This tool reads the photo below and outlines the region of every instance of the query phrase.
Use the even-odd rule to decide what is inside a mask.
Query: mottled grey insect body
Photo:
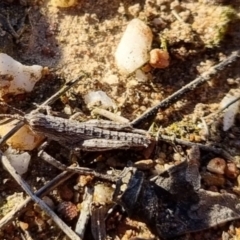
[[[97,151],[117,149],[142,148],[148,147],[151,141],[146,132],[142,130],[133,128],[127,124],[123,124],[113,123],[109,121],[98,121],[80,122],[73,120],[56,117],[39,113],[35,113],[33,114],[29,114],[24,117],[25,121],[30,127],[33,131],[41,134],[47,137],[52,140],[54,140],[67,147],[77,151],[81,149],[89,151]]]

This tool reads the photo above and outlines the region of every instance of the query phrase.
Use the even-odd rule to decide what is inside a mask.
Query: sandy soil
[[[89,75],[52,106],[54,111],[60,112],[64,115],[70,115],[80,110],[83,120],[93,118],[83,100],[83,96],[90,91],[101,90],[117,103],[117,112],[131,121],[157,103],[191,81],[227,56],[233,51],[239,49],[240,35],[239,21],[240,11],[240,5],[238,0],[231,1],[223,0],[200,1],[136,0],[132,1],[104,0],[79,0],[75,7],[65,8],[54,7],[53,1],[35,0],[6,0],[0,2],[0,51],[8,54],[24,64],[37,64],[49,68],[49,74],[42,79],[36,86],[33,92],[8,98],[10,104],[24,111],[33,107],[32,103],[41,103],[59,89],[66,82],[79,76],[83,72]],[[204,142],[194,120],[207,115],[217,110],[220,101],[230,89],[237,89],[239,85],[240,73],[239,60],[202,86],[188,94],[181,100],[163,112],[159,112],[155,120],[155,124],[164,128],[163,133],[170,135],[174,135],[193,141]],[[114,54],[120,39],[127,25],[134,18],[138,18],[145,22],[151,29],[154,35],[152,48],[160,48],[161,38],[165,38],[168,44],[168,50],[171,58],[169,67],[165,69],[152,69],[146,73],[149,81],[143,82],[138,82],[134,74],[128,77],[121,75],[115,65]],[[0,231],[1,239],[68,239],[36,205],[30,203],[18,219]],[[37,158],[37,154],[33,150],[31,164],[28,172],[24,177],[34,191],[38,189],[58,174],[58,170]],[[6,171],[1,170],[0,216],[4,216],[15,203],[26,197],[22,190],[14,181]],[[235,126],[227,132],[222,132],[218,127],[221,122],[217,121],[213,128],[216,130],[213,135],[214,141],[228,149],[235,158],[236,167],[240,166],[239,145],[237,138],[239,134],[239,116],[237,116]],[[130,219],[125,219],[114,232],[109,230],[112,239],[129,239],[133,237],[150,238],[155,237],[143,223],[136,222]],[[182,237],[176,239],[239,239],[239,222],[230,222],[216,229],[212,229]],[[105,162],[112,167],[123,168],[123,160],[128,154],[118,151],[113,154],[89,154],[83,155],[86,159],[85,166],[91,167],[93,159],[101,158],[102,162],[97,163],[103,168],[107,166]],[[161,170],[166,164],[171,165],[180,160],[175,148],[166,144],[162,144],[153,159]],[[48,152],[60,160],[67,162],[69,152],[54,143],[48,147]],[[238,188],[238,180],[225,177],[226,183],[222,186],[211,184],[205,188],[216,187],[218,191],[224,190],[229,191],[234,187]],[[48,196],[54,201],[55,207],[64,200],[59,189],[54,191]],[[64,184],[67,190],[74,195],[78,192],[74,187],[77,183],[76,176]],[[136,162],[143,157],[130,152]],[[17,36],[6,24],[7,17]],[[84,239],[93,239],[89,232]],[[69,221],[68,225],[74,225],[74,221]],[[71,201],[78,206],[76,202],[70,197]],[[175,11],[180,19],[176,19]],[[90,225],[86,228],[90,233]]]

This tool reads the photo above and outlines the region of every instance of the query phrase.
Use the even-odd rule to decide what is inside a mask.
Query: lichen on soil
[[[117,103],[117,112],[128,119],[133,120],[149,108],[179,89],[223,59],[233,51],[239,48],[240,34],[239,24],[240,8],[238,0],[187,1],[149,0],[121,0],[79,0],[75,6],[68,8],[59,8],[53,5],[50,0],[6,0],[0,2],[0,51],[8,54],[24,64],[37,64],[49,68],[50,74],[40,81],[31,93],[10,97],[9,103],[24,111],[33,107],[33,103],[41,103],[59,89],[62,84],[71,80],[85,72],[88,76],[52,106],[55,111],[61,112],[66,115],[70,112],[65,109],[70,109],[71,114],[81,110],[84,119],[92,118],[83,100],[83,96],[90,91],[102,90]],[[200,136],[197,119],[216,111],[216,107],[229,90],[239,87],[240,73],[236,63],[229,68],[223,71],[207,83],[190,93],[165,111],[160,111],[155,120],[156,126],[164,128],[163,133],[172,135],[193,141],[205,142]],[[114,53],[121,37],[128,23],[134,18],[138,18],[146,23],[152,30],[154,37],[152,48],[159,48],[163,38],[167,44],[167,48],[171,58],[169,67],[164,69],[151,69],[147,72],[148,80],[144,82],[137,81],[135,75],[125,76],[120,74],[115,64]],[[27,232],[35,239],[67,239],[64,235],[33,203],[20,216],[17,221],[4,228],[0,236],[5,239],[12,239],[12,232],[16,240],[21,238],[21,221],[28,224]],[[38,189],[48,181],[55,177],[59,171],[38,159],[33,152],[33,159],[28,173],[24,176],[34,190]],[[235,141],[239,133],[239,116],[237,116],[234,128],[227,132],[221,132],[221,121],[214,125],[212,138],[231,152],[236,159],[236,165],[240,167],[239,156],[239,144]],[[153,235],[145,225],[126,218],[111,235],[113,239],[129,239],[133,237],[153,238]],[[228,223],[214,230],[210,229],[199,233],[190,234],[180,239],[219,239],[223,236],[229,236],[223,239],[239,239],[239,223]],[[14,182],[5,170],[1,169],[1,182],[0,215],[4,216],[7,207],[11,211],[11,196],[21,196],[22,191]],[[164,162],[174,164],[173,154],[176,149],[164,143],[160,148],[160,153],[166,157],[160,161],[162,166]],[[47,150],[56,158],[66,160],[69,153],[63,149],[58,152],[59,147],[56,143]],[[112,156],[108,154],[99,156],[94,154],[94,159],[100,159],[98,164],[102,167],[106,165],[104,161],[109,163]],[[63,200],[56,189],[50,195],[56,205]],[[227,179],[227,184],[217,189],[229,191],[230,185],[238,187],[237,183],[232,180]],[[121,161],[118,166],[122,166],[125,154],[120,152],[116,154],[114,161]],[[75,192],[76,178],[70,180],[70,191]],[[92,239],[91,234],[87,234],[86,239]],[[9,28],[8,21],[14,29]],[[92,155],[85,159],[91,159]],[[134,160],[142,160],[138,157]]]

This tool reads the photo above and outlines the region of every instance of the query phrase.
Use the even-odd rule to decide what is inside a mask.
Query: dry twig
[[[160,141],[162,140],[166,142],[175,143],[182,145],[188,146],[191,147],[195,145],[196,145],[202,150],[215,153],[216,154],[223,156],[226,159],[230,161],[233,161],[234,159],[230,154],[223,149],[212,146],[207,145],[193,142],[188,141],[173,137],[174,136],[161,135],[160,133],[158,140]]]
[[[169,107],[169,106],[177,101],[188,92],[192,91],[194,89],[200,85],[207,81],[214,75],[225,68],[230,64],[237,60],[238,57],[240,57],[240,51],[234,51],[231,55],[224,60],[218,64],[212,67],[206,72],[197,78],[174,93],[173,94],[162,101],[157,105],[151,108],[145,112],[139,117],[132,121],[131,124],[132,126],[136,127],[144,121],[146,121],[148,118],[153,116],[157,114],[158,110],[163,110]]]
[[[31,197],[33,201],[37,203],[44,212],[52,218],[52,219],[67,236],[72,240],[81,240],[81,238],[64,222],[56,215],[46,203],[34,194],[32,192],[29,185],[25,182],[12,166],[6,157],[2,156],[2,162],[6,169],[27,194]]]
[[[53,179],[44,186],[38,190],[35,194],[35,195],[39,197],[43,197],[44,196],[57,187],[67,180],[69,178],[74,175],[74,173],[70,173],[65,171],[60,174]],[[27,197],[25,200],[13,207],[11,211],[5,215],[1,220],[0,218],[0,229],[7,224],[16,217],[20,214],[21,210],[31,201],[31,197]]]
[[[82,75],[77,78],[73,80],[72,80],[67,83],[57,92],[53,95],[47,100],[37,107],[38,108],[32,111],[33,112],[37,112],[41,109],[44,108],[49,105],[55,102],[61,95],[67,91],[81,80],[86,75]],[[23,126],[25,124],[21,121],[20,121],[18,122],[17,122],[15,127],[10,131],[1,139],[0,140],[0,146],[3,144]]]
[[[38,156],[48,163],[61,170],[62,170],[79,174],[88,175],[93,175],[93,176],[102,180],[104,180],[112,182],[116,182],[116,181],[118,178],[118,176],[111,176],[106,174],[100,173],[93,169],[84,167],[72,166],[67,166],[61,163],[44,151],[43,150],[38,153]]]

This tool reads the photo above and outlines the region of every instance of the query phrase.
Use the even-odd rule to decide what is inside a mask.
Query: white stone
[[[87,108],[91,108],[96,105],[100,105],[103,108],[111,108],[115,109],[116,107],[116,105],[114,101],[109,97],[108,97],[106,93],[102,91],[93,91],[95,92],[90,92],[84,96],[84,100],[86,105],[89,107]]]
[[[115,58],[116,64],[122,74],[132,74],[135,70],[139,68],[149,60],[149,52],[151,47],[152,41],[153,36],[151,30],[145,23],[138,19],[133,19],[128,25],[122,37],[115,53]]]
[[[13,149],[9,148],[4,152],[3,157],[7,157],[10,163],[14,168],[17,172],[17,173],[21,175],[27,172],[31,157],[29,153],[25,152],[24,153],[20,153]]]
[[[19,129],[15,134],[8,139],[6,143],[10,146],[15,149],[22,150],[28,150],[30,151],[34,149],[39,146],[42,141],[43,141],[44,137],[34,132],[26,125],[25,125]],[[0,136],[2,137],[5,135],[14,128],[18,120],[12,120],[14,121],[3,123],[0,127]]]
[[[240,104],[239,99],[238,101],[232,104],[225,110],[223,118],[223,130],[226,131],[228,130],[234,125],[235,117],[239,110],[239,106]],[[238,89],[232,89],[234,90],[230,90],[228,94],[223,98],[220,104],[220,109],[222,109],[229,104],[235,100],[240,97],[240,90]]]
[[[148,81],[148,76],[141,70],[140,69],[136,70],[136,71],[135,75],[136,73],[136,78],[138,81],[139,82],[144,82]]]
[[[26,66],[15,60],[11,57],[8,55],[4,53],[0,53],[0,98],[7,94],[14,94],[14,95],[26,92],[31,92],[36,82],[42,77],[42,73],[43,67],[38,65]]]

